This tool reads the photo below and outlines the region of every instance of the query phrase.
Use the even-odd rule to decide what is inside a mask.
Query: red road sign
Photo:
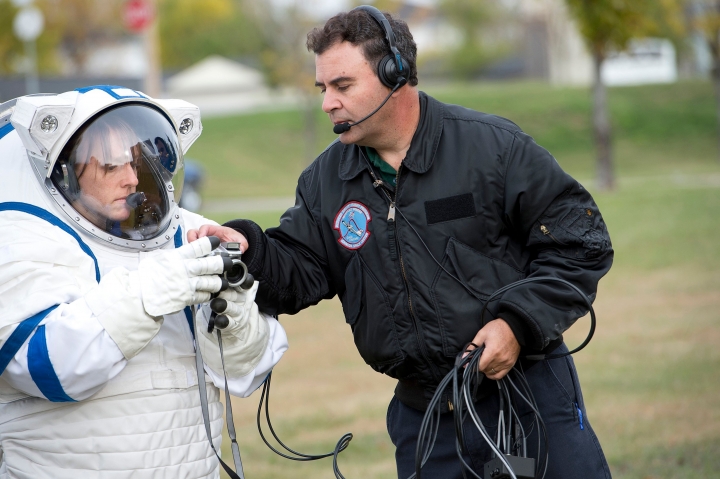
[[[128,0],[125,4],[123,16],[126,28],[137,33],[141,32],[151,24],[154,18],[154,12],[151,3],[146,0]]]

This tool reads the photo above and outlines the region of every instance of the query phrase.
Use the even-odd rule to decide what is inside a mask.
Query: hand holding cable
[[[486,348],[479,361],[479,370],[484,373],[487,379],[498,380],[505,376],[513,367],[519,356],[521,348],[513,332],[507,323],[501,319],[496,319],[489,322],[481,328],[474,338],[472,343],[476,345],[481,345]]]

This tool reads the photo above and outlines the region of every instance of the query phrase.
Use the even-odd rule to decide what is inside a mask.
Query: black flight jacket
[[[245,235],[251,245],[242,258],[260,284],[256,300],[261,310],[270,314],[292,314],[338,294],[360,355],[372,368],[399,380],[396,394],[406,405],[424,410],[441,378],[451,369],[456,356],[488,320],[500,317],[509,323],[525,354],[550,351],[562,342],[562,335],[588,308],[576,292],[558,283],[530,283],[511,289],[489,304],[484,318],[479,317],[486,300],[496,289],[524,278],[550,276],[569,281],[594,300],[598,282],[611,266],[613,251],[607,229],[595,202],[587,190],[563,171],[554,158],[509,120],[438,101],[420,92],[421,119],[397,177],[396,188],[381,181],[359,146],[333,142],[299,177],[295,205],[282,215],[279,226],[264,231],[247,219],[226,223]]]

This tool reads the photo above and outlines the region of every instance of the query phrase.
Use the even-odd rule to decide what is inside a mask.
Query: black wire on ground
[[[280,456],[287,459],[297,461],[313,461],[333,456],[333,471],[337,479],[345,479],[341,473],[337,461],[338,455],[348,447],[353,437],[352,433],[347,433],[342,436],[337,443],[333,451],[329,453],[314,455],[301,453],[294,450],[285,445],[279,438],[275,432],[270,419],[269,410],[269,404],[271,380],[272,371],[270,372],[264,383],[259,404],[257,416],[257,425],[260,436],[267,447]],[[260,418],[262,410],[263,402],[265,403],[265,414],[268,427],[273,437],[285,451],[295,455],[291,456],[283,453],[274,448],[267,440],[263,432]]]

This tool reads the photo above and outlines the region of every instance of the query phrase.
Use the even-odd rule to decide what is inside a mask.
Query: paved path
[[[204,213],[235,213],[258,212],[282,212],[294,205],[295,200],[294,196],[288,196],[286,197],[264,197],[246,198],[224,199],[204,200],[201,210]]]

